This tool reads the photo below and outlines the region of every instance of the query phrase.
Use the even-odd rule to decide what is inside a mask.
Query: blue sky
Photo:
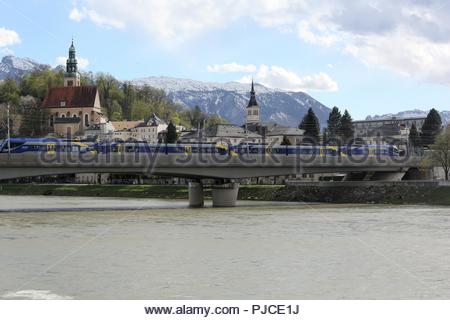
[[[355,119],[361,119],[370,114],[382,114],[417,108],[425,110],[434,107],[444,111],[450,108],[450,1],[404,0],[393,1],[381,0],[364,1],[352,0],[192,0],[178,1],[136,0],[22,1],[0,0],[0,55],[12,54],[54,65],[65,58],[72,35],[81,61],[86,70],[108,72],[122,80],[161,75],[188,78],[207,81],[248,81],[253,76],[258,83],[287,90],[305,91],[326,105],[349,109]]]

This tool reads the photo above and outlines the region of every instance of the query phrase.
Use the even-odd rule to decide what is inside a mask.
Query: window
[[[258,115],[258,110],[253,110],[253,115]]]
[[[50,127],[53,127],[54,120],[54,116],[52,114],[50,117]]]
[[[66,101],[60,101],[60,107],[65,107],[66,105]]]
[[[249,116],[252,115],[252,111],[250,110],[248,110],[248,114]]]
[[[73,81],[71,80],[70,79],[67,83],[68,86],[73,86]]]
[[[85,114],[84,121],[86,127],[90,126],[89,125],[89,118],[88,114]]]

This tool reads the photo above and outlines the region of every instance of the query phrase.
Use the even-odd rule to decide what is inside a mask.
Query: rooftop
[[[93,86],[75,86],[71,87],[56,87],[50,88],[48,93],[43,102],[43,108],[58,108],[65,107],[63,108],[80,107],[94,107],[97,94],[97,87]],[[63,107],[60,102],[64,102],[65,104]]]

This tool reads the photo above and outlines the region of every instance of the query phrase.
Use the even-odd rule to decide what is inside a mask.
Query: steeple
[[[251,107],[258,106],[258,104],[256,100],[256,94],[254,88],[254,83],[252,78],[252,81],[250,95],[250,99],[248,105],[248,107]]]
[[[70,45],[69,52],[69,56],[67,60],[66,61],[66,65],[65,80],[64,82],[65,86],[80,86],[80,76],[78,72],[77,64],[76,53],[75,47],[73,42],[73,38],[72,37],[71,47]]]
[[[247,109],[246,124],[250,124],[259,123],[260,121],[260,108],[257,102],[256,97],[256,93],[254,87],[254,82],[252,78],[252,81],[250,95],[250,99],[248,103]]]

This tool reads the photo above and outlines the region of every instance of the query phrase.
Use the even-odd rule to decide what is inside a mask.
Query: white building
[[[154,114],[152,114],[149,120],[146,122],[142,120],[136,121],[128,121],[112,122],[112,124],[116,129],[112,135],[112,140],[127,141],[143,141],[147,142],[151,144],[155,144],[159,142],[158,136],[162,132],[166,130],[168,125]]]
[[[262,136],[247,130],[239,126],[228,124],[219,124],[210,127],[204,130],[196,131],[190,131],[180,135],[179,141],[182,143],[218,143],[223,144],[234,145],[242,143],[262,143]]]

